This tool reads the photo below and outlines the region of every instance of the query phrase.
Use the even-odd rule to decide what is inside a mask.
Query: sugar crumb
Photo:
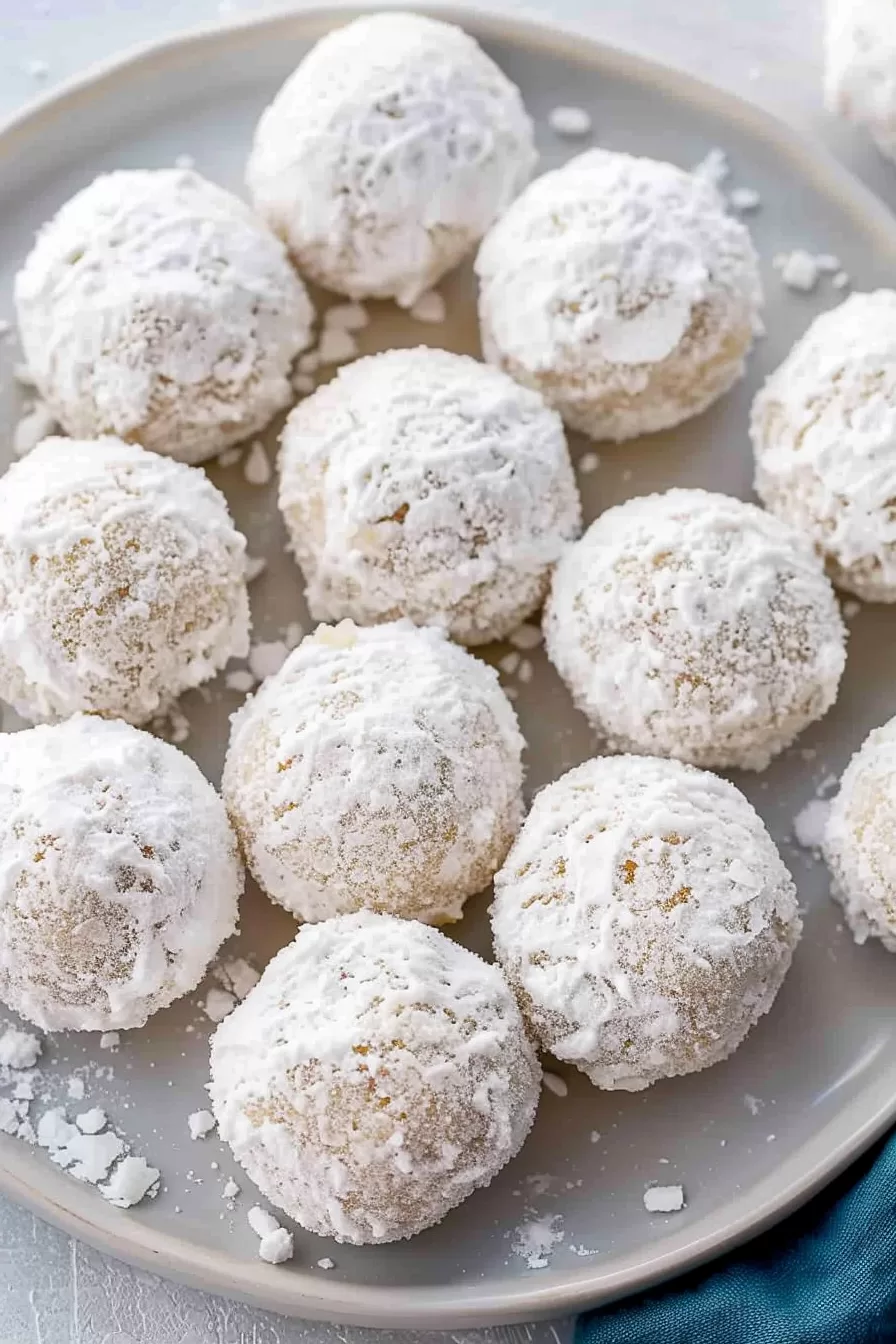
[[[563,1078],[549,1071],[544,1071],[542,1078],[544,1087],[555,1095],[562,1098],[568,1095],[568,1085]]]
[[[252,443],[243,465],[243,474],[246,482],[254,486],[263,486],[269,483],[272,475],[272,469],[265,449],[261,440],[256,439]]]
[[[329,1257],[323,1257],[317,1261],[317,1266],[323,1270],[331,1270],[335,1268],[335,1262]]]
[[[668,1186],[657,1186],[649,1186],[645,1191],[643,1197],[644,1206],[647,1211],[653,1213],[669,1213],[679,1211],[685,1206],[685,1199],[682,1185]]]
[[[252,673],[246,669],[235,669],[225,674],[224,680],[226,689],[239,693],[248,694],[256,684],[256,679]]]
[[[423,293],[410,308],[408,311],[411,318],[416,321],[429,324],[439,324],[445,321],[446,315],[446,305],[442,296],[437,290],[430,290]]]
[[[540,646],[543,640],[543,633],[540,627],[529,623],[525,623],[509,634],[508,641],[515,649],[528,651]]]
[[[560,105],[553,108],[548,115],[548,122],[550,127],[554,132],[562,137],[576,138],[585,136],[591,131],[592,121],[588,112],[581,107]]]
[[[226,1182],[222,1190],[222,1198],[229,1200],[233,1200],[239,1195],[241,1187],[237,1184],[233,1178],[229,1178]]]
[[[731,175],[726,153],[720,147],[712,147],[693,170],[693,175],[703,179],[718,187]]]
[[[730,190],[728,198],[731,205],[737,212],[746,213],[758,209],[761,203],[760,193],[753,188],[742,186]]]
[[[104,1197],[114,1205],[124,1208],[132,1207],[148,1195],[153,1195],[157,1192],[160,1175],[159,1170],[149,1165],[144,1158],[130,1155],[123,1158],[105,1186],[99,1187]]]
[[[32,1033],[9,1026],[0,1037],[0,1066],[18,1070],[28,1069],[35,1066],[42,1051],[42,1043],[39,1037]]]
[[[263,557],[258,557],[247,555],[245,561],[245,575],[247,583],[252,583],[264,573],[267,567],[267,560]]]
[[[317,356],[319,364],[330,365],[344,363],[354,359],[359,352],[358,344],[351,332],[341,328],[329,328],[325,327],[322,333],[317,350]],[[300,371],[302,363],[300,359]]]
[[[104,1129],[107,1123],[107,1113],[101,1108],[95,1107],[87,1111],[75,1115],[75,1123],[82,1133],[88,1135],[97,1134]]]
[[[120,1046],[120,1033],[117,1031],[109,1031],[101,1034],[99,1044],[101,1049],[115,1050]]]
[[[819,850],[822,846],[831,805],[829,800],[813,798],[793,817],[793,834],[798,844],[805,849]]]
[[[261,1238],[271,1234],[279,1229],[280,1225],[276,1218],[267,1210],[259,1205],[254,1205],[247,1211],[247,1220],[252,1231]]]
[[[541,1269],[547,1267],[554,1248],[563,1241],[565,1235],[562,1216],[558,1215],[548,1215],[543,1217],[529,1219],[518,1225],[514,1231],[511,1249],[513,1253],[523,1259],[530,1269]]]
[[[236,998],[227,991],[217,987],[213,987],[208,991],[203,1005],[203,1009],[206,1015],[212,1022],[219,1023],[231,1012],[236,1005]]]
[[[263,1261],[275,1265],[290,1260],[293,1256],[294,1251],[293,1234],[279,1226],[275,1230],[260,1239],[258,1254]]]
[[[580,474],[587,475],[591,474],[599,468],[600,464],[600,457],[596,452],[590,451],[585,451],[578,460],[577,467]]]
[[[215,1117],[208,1109],[195,1111],[187,1116],[187,1121],[191,1140],[197,1140],[205,1137],[214,1130],[216,1123]]]
[[[280,670],[290,651],[282,640],[275,641],[262,641],[251,645],[248,660],[249,668],[258,681],[262,681]]]
[[[353,332],[365,328],[368,324],[370,319],[366,309],[361,303],[356,302],[337,303],[326,311],[323,317],[323,329],[338,330]]]

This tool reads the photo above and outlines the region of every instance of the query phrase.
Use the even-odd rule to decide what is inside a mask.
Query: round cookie
[[[86,438],[111,433],[194,465],[263,428],[293,398],[288,376],[294,357],[310,340],[313,311],[302,282],[293,271],[281,242],[235,197],[189,170],[138,170],[104,174],[69,200],[40,232],[14,286],[22,348],[40,395],[69,435]]]
[[[347,621],[336,627],[323,626],[305,640],[234,717],[222,788],[252,873],[265,892],[304,921],[315,921],[365,908],[436,924],[459,919],[465,899],[487,886],[507,852],[522,820],[522,739],[514,712],[493,670],[431,628],[419,629],[405,621],[364,630]]]
[[[451,24],[409,13],[382,13],[361,18],[324,36],[308,53],[260,119],[247,169],[247,182],[255,208],[288,245],[302,271],[326,287],[354,298],[393,298],[406,307],[462,260],[526,183],[536,162],[532,126],[519,92],[471,37]]]
[[[294,551],[305,576],[307,604],[316,620],[351,618],[363,626],[407,616],[416,623],[443,625],[458,642],[473,645],[505,637],[542,604],[554,563],[580,528],[580,502],[560,419],[537,395],[515,384],[506,375],[468,357],[428,348],[389,351],[351,364],[293,410],[282,433],[280,504]]]
[[[896,296],[891,289],[853,295],[837,307],[818,316],[755,398],[750,429],[756,462],[755,487],[765,506],[809,539],[823,557],[834,584],[868,601],[896,602]]]
[[[872,731],[846,768],[826,822],[823,850],[832,878],[832,894],[844,907],[845,916],[857,942],[863,943],[870,937],[877,937],[890,952],[896,952],[896,718]]]
[[[248,653],[249,612],[245,578],[245,539],[235,530],[224,497],[200,471],[108,436],[94,441],[47,439],[0,478],[0,695],[28,720],[60,718],[84,710],[142,723],[167,708],[178,695],[214,676],[228,660]]]
[[[600,1088],[636,1091],[662,1079],[701,1070],[728,1057],[775,1000],[801,931],[794,884],[759,816],[736,788],[723,779],[678,762],[648,757],[622,756],[589,760],[541,791],[496,882],[491,914],[496,954],[542,1047],[582,1070]]]
[[[809,544],[776,518],[739,499],[692,489],[674,489],[665,493],[632,499],[603,513],[567,552],[557,567],[543,622],[548,653],[581,710],[612,750],[676,757],[704,767],[760,769],[833,705],[845,662],[845,633],[835,594]]]
[[[150,1015],[196,987],[221,943],[234,932],[244,873],[223,803],[193,761],[176,748],[122,722],[78,715],[61,724],[0,735],[0,1001],[44,1030],[111,1030],[143,1026]]]
[[[710,182],[663,162],[593,148],[533,182],[497,222],[482,243],[477,259],[481,339],[486,359],[542,394],[570,426],[597,440],[622,440],[673,426],[707,408],[743,375],[744,361],[758,328],[762,297],[757,258],[746,227],[726,213],[723,200]]]
[[[219,1027],[212,1040],[210,1095],[220,1135],[264,1195],[308,1230],[354,1244],[382,1243],[409,1237],[436,1223],[478,1188],[487,1185],[520,1148],[534,1120],[542,1074],[513,997],[498,969],[421,923],[363,912],[307,927],[271,961],[257,985]]]
[[[826,0],[824,42],[824,84],[825,102],[829,110],[867,128],[882,153],[892,159],[896,159],[896,12],[888,0]]]

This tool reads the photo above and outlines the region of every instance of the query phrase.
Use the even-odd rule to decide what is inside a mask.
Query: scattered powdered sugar
[[[563,1098],[568,1095],[568,1085],[563,1078],[549,1071],[544,1071],[542,1081],[545,1088],[557,1096]]]
[[[243,461],[243,474],[246,482],[254,486],[264,486],[269,482],[272,476],[272,471],[264,445],[261,441],[256,439],[251,444],[248,452]]]
[[[212,987],[206,995],[203,1007],[206,1015],[213,1023],[220,1023],[232,1011],[236,1004],[235,996],[222,988]]]
[[[587,451],[581,455],[578,461],[577,466],[578,471],[584,475],[589,475],[596,471],[600,465],[600,456],[595,452],[591,451]]]
[[[514,675],[517,671],[521,661],[521,653],[513,651],[503,656],[498,661],[498,667],[501,672],[509,676]]]
[[[564,1241],[563,1216],[556,1214],[530,1218],[518,1225],[514,1231],[511,1248],[514,1254],[522,1258],[530,1269],[541,1269],[547,1267],[555,1247]]]
[[[0,736],[0,846],[6,863],[0,872],[0,999],[45,1030],[104,1030],[143,1025],[150,1015],[196,987],[220,944],[233,932],[244,878],[235,837],[220,798],[193,760],[165,742],[120,721],[79,714],[65,722]],[[40,921],[21,917],[38,901]],[[72,911],[78,911],[77,940],[71,936]]]
[[[365,328],[369,323],[369,316],[364,306],[357,302],[349,302],[334,305],[327,309],[323,316],[322,323],[324,329],[334,330],[339,329],[352,332]]]
[[[258,1237],[263,1238],[278,1230],[280,1225],[276,1218],[267,1210],[258,1205],[254,1205],[247,1211],[247,1220],[252,1230]]]
[[[67,1094],[70,1099],[75,1100],[83,1100],[85,1093],[85,1083],[83,1077],[74,1075],[68,1079],[67,1086]]]
[[[226,1200],[234,1200],[239,1194],[241,1188],[233,1178],[228,1178],[222,1189],[222,1197]]]
[[[431,324],[440,324],[446,320],[446,307],[444,299],[437,290],[429,290],[420,295],[408,311],[411,318],[419,322]]]
[[[342,364],[355,359],[359,352],[358,343],[351,332],[342,328],[328,328],[324,327],[316,352],[319,364],[324,365]]]
[[[293,410],[282,434],[280,502],[295,553],[303,570],[311,614],[317,620],[352,618],[365,626],[403,613],[419,624],[442,624],[460,642],[476,644],[504,637],[542,603],[552,565],[581,524],[578,493],[560,420],[536,395],[478,361],[436,349],[395,350],[357,361]]]
[[[117,1050],[120,1044],[120,1033],[117,1031],[106,1031],[101,1034],[99,1042],[100,1049],[111,1050]]]
[[[816,798],[811,800],[793,817],[793,833],[799,845],[807,849],[820,850],[823,844],[826,826],[831,807],[830,801]]]
[[[801,928],[794,885],[762,821],[743,795],[726,780],[675,761],[646,757],[596,757],[539,791],[510,854],[496,877],[491,917],[496,958],[527,1007],[528,1020],[544,1050],[580,1068],[598,1088],[636,1091],[664,1078],[707,1067],[728,1056],[771,1004],[788,968]],[[666,951],[673,930],[677,962],[693,974],[677,976],[667,970]],[[572,961],[578,970],[574,977],[560,973]]]
[[[850,283],[850,274],[844,270],[841,270],[832,276],[831,284],[837,290],[841,290],[847,287]]]
[[[106,1185],[100,1187],[101,1192],[107,1200],[118,1207],[127,1208],[136,1204],[148,1194],[155,1195],[160,1176],[159,1170],[149,1165],[142,1157],[130,1155],[122,1159]]]
[[[773,265],[780,273],[782,282],[790,289],[803,292],[809,292],[814,289],[819,275],[819,269],[816,257],[803,249],[795,249],[789,253],[776,255],[773,259]]]
[[[486,1185],[522,1145],[534,1119],[541,1073],[513,997],[500,972],[434,929],[412,920],[364,912],[303,926],[296,939],[273,958],[257,986],[222,1024],[212,1038],[210,1095],[220,1134],[260,1191],[311,1231],[357,1244],[386,1242],[432,1226],[476,1188]],[[356,1086],[369,1096],[366,1077],[379,1105],[353,1105]]]
[[[725,151],[719,147],[712,147],[698,164],[692,170],[694,176],[700,178],[718,189],[725,182],[730,175],[730,168]]]
[[[260,1239],[258,1251],[259,1257],[265,1262],[275,1265],[288,1261],[293,1257],[294,1251],[293,1235],[287,1230],[278,1226],[275,1230]]]
[[[540,646],[543,641],[543,633],[540,627],[532,624],[525,623],[508,634],[508,641],[515,649],[523,651],[530,651]]]
[[[492,670],[447,639],[442,631],[402,621],[363,629],[348,622],[319,628],[293,651],[284,667],[234,716],[222,787],[255,878],[270,895],[304,920],[318,920],[367,905],[435,923],[459,918],[464,900],[487,885],[517,830],[522,812],[522,741],[515,716]],[[310,752],[317,763],[312,775],[306,769]]]
[[[32,1033],[8,1026],[0,1037],[0,1065],[17,1070],[22,1070],[34,1067],[42,1052],[42,1044],[39,1037]]]
[[[742,186],[731,189],[728,195],[728,200],[734,209],[742,213],[753,212],[761,206],[761,197],[758,191],[750,187]]]
[[[262,681],[278,672],[282,667],[290,651],[283,640],[261,641],[251,644],[248,658],[249,670],[257,681]]]
[[[187,1120],[191,1140],[196,1140],[204,1138],[215,1129],[216,1122],[212,1113],[207,1110],[199,1110],[188,1115]]]
[[[585,109],[574,106],[559,105],[551,109],[548,115],[548,123],[554,132],[564,138],[578,138],[586,136],[592,129],[592,120],[590,115]]]
[[[731,214],[711,181],[662,162],[593,148],[534,181],[485,237],[476,260],[482,342],[486,358],[542,392],[570,426],[598,439],[620,440],[673,425],[705,408],[740,378],[759,320],[762,297],[757,256],[745,226]]]
[[[896,291],[880,290],[851,296],[840,305],[818,316],[759,392],[754,402],[750,429],[756,461],[756,488],[766,507],[809,538],[823,554],[836,585],[867,601],[892,602],[896,597],[896,535],[893,528],[892,501],[896,494],[896,459],[891,448],[896,438]]]
[[[651,1213],[669,1213],[679,1211],[685,1207],[685,1197],[682,1185],[666,1186],[653,1185],[646,1188],[643,1197],[644,1208]]]
[[[709,769],[735,767],[759,770],[834,703],[845,662],[845,631],[835,593],[808,541],[769,513],[739,499],[695,489],[673,489],[664,493],[631,499],[602,513],[579,542],[568,548],[558,564],[543,619],[547,651],[578,705],[614,750],[673,755]]]
[[[329,1257],[323,1257],[316,1262],[318,1267],[323,1270],[331,1270],[335,1268],[335,1262]]]
[[[101,1133],[86,1133],[67,1121],[63,1109],[51,1109],[42,1114],[37,1127],[37,1142],[40,1147],[46,1148],[52,1161],[67,1170],[74,1178],[93,1184],[105,1180],[114,1163],[125,1153],[126,1145],[120,1136],[111,1130]]]
[[[102,1108],[94,1107],[87,1111],[75,1115],[75,1123],[84,1135],[96,1135],[106,1127],[108,1120],[107,1114]]]
[[[763,1100],[748,1093],[743,1096],[744,1104],[752,1116],[756,1116],[765,1104]]]
[[[46,438],[56,433],[58,429],[56,417],[44,402],[38,401],[27,410],[23,412],[14,429],[12,447],[16,457],[21,458],[32,452],[35,447]]]
[[[518,90],[469,35],[453,25],[409,13],[383,13],[356,20],[329,33],[311,49],[259,120],[246,175],[255,208],[287,242],[301,271],[329,288],[356,298],[394,298],[406,308],[460,261],[526,183],[536,162],[532,126]]]
[[[239,199],[189,170],[116,171],[99,177],[68,201],[43,229],[16,280],[15,291],[22,347],[42,397],[71,436],[88,439],[110,432],[190,463],[198,463],[258,431],[291,399],[288,371],[296,354],[307,342],[314,315],[303,284],[289,263],[284,246]]]

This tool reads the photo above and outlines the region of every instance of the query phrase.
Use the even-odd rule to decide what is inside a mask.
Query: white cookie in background
[[[881,152],[891,159],[896,159],[896,10],[890,0],[825,0],[824,60],[824,100],[829,110],[867,128]]]

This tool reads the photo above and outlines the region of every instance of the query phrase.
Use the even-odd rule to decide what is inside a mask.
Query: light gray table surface
[[[0,1198],[0,1344],[338,1344],[568,1344],[572,1337],[572,1321],[451,1333],[377,1332],[291,1321],[157,1279],[99,1254]],[[822,110],[820,96],[820,0],[691,0],[684,6],[672,0],[544,0],[541,10],[509,0],[489,0],[492,6],[586,24],[602,39],[683,67],[760,103],[821,139],[896,210],[896,170],[883,162],[860,133],[834,123]],[[0,0],[0,118],[7,116],[40,91],[129,46],[201,23],[262,8],[250,0]]]

